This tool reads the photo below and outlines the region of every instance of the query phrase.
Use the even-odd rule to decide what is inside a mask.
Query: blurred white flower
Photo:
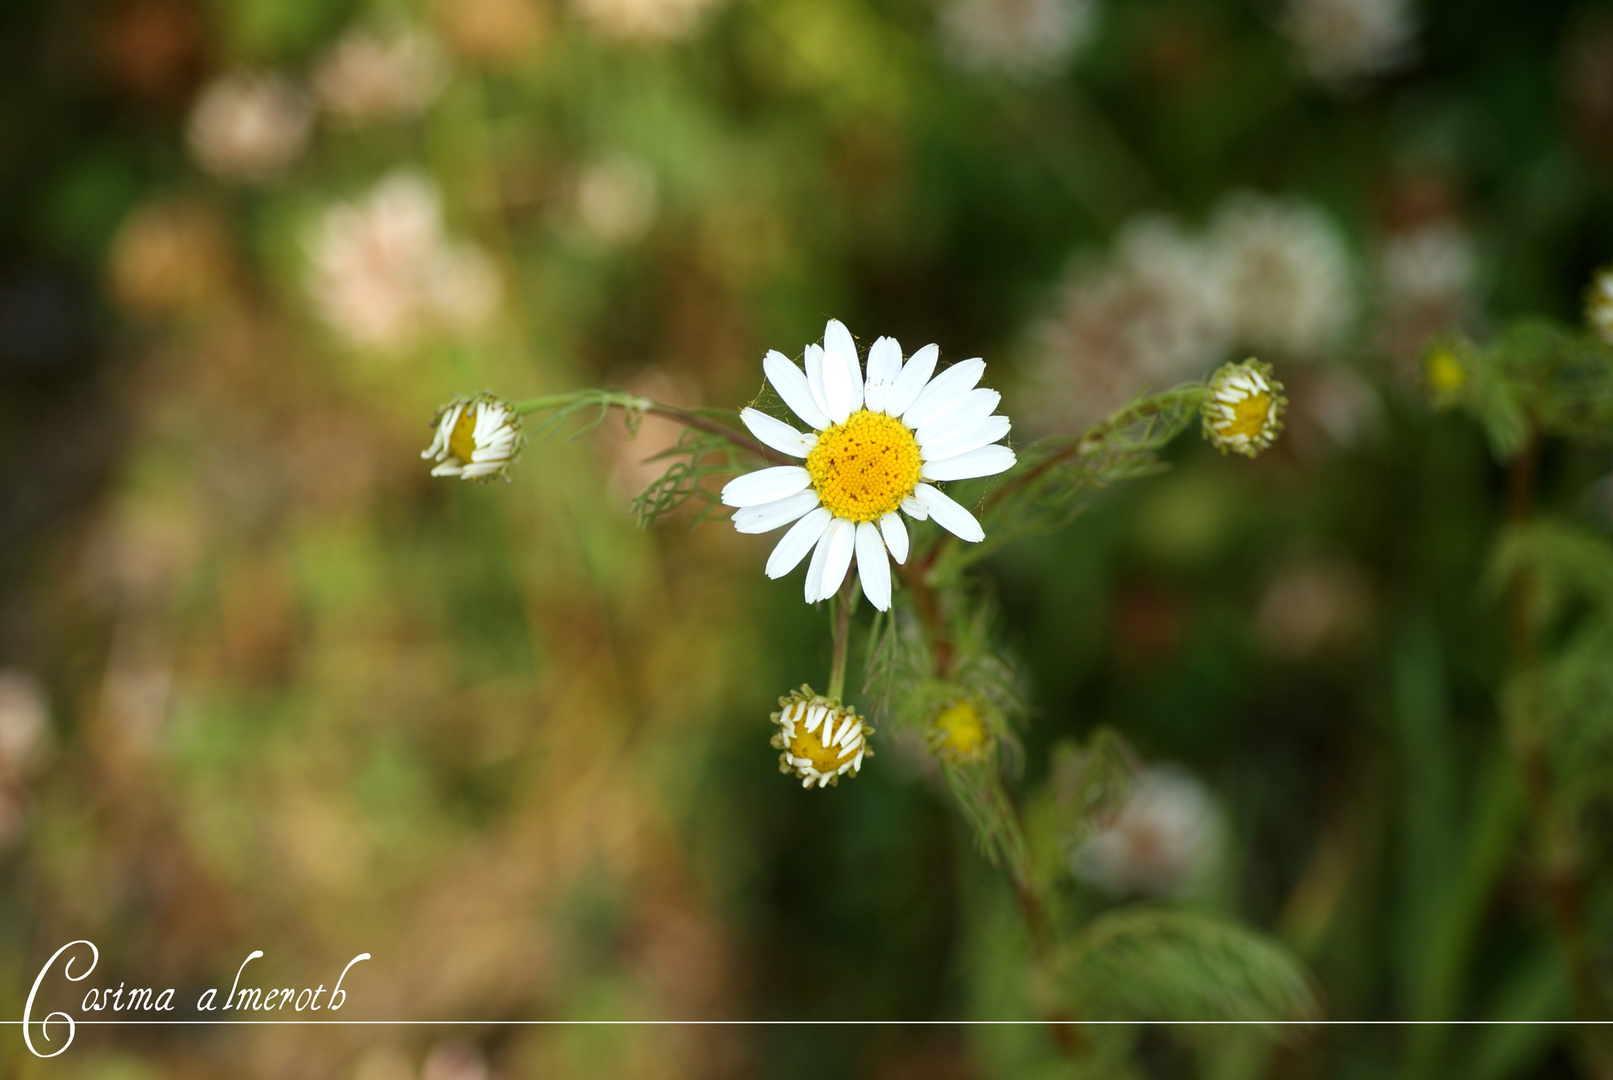
[[[1370,621],[1370,585],[1359,568],[1352,563],[1335,559],[1311,558],[1288,565],[1276,573],[1267,584],[1257,609],[1256,624],[1261,641],[1273,652],[1293,659],[1307,657],[1325,646],[1345,646],[1359,637]]]
[[[1239,346],[1291,358],[1316,358],[1335,346],[1357,311],[1351,261],[1340,229],[1318,208],[1302,201],[1241,193],[1225,198],[1213,217],[1210,232],[1212,246],[1224,270],[1232,332]]]
[[[1347,90],[1364,79],[1393,70],[1411,60],[1417,26],[1409,0],[1289,0],[1280,18],[1280,27],[1297,49],[1301,65],[1316,81],[1334,90]]]
[[[485,1055],[473,1044],[455,1041],[439,1043],[430,1050],[421,1068],[420,1080],[488,1080],[489,1071]]]
[[[1613,268],[1605,268],[1597,272],[1587,293],[1586,304],[1586,320],[1595,333],[1605,342],[1613,345]]]
[[[448,43],[461,57],[491,64],[515,64],[528,57],[543,39],[547,30],[547,8],[535,0],[455,0],[438,6],[437,20]]]
[[[703,16],[722,0],[573,0],[576,12],[604,36],[624,40],[674,39],[688,36],[694,32]]]
[[[309,235],[309,295],[323,319],[352,345],[391,351],[407,347],[421,336],[439,330],[470,332],[485,324],[497,309],[502,286],[492,260],[476,245],[450,241],[444,231],[439,193],[428,179],[413,173],[397,173],[381,181],[368,195],[353,203],[339,203],[326,210]]]
[[[1417,305],[1460,306],[1468,300],[1476,278],[1477,258],[1471,236],[1459,223],[1448,218],[1438,218],[1414,228],[1393,233],[1384,242],[1380,256],[1380,275],[1383,289],[1389,302],[1401,306]]]
[[[47,695],[41,682],[30,673],[17,669],[0,670],[0,778],[21,776],[32,770],[44,754],[49,734],[49,708]]]
[[[1457,330],[1472,322],[1477,310],[1478,257],[1470,232],[1456,219],[1442,215],[1390,233],[1382,240],[1378,260],[1378,280],[1381,347],[1390,355],[1406,363],[1421,354],[1429,338],[1438,333]]]
[[[1143,771],[1135,780],[1125,804],[1109,826],[1086,841],[1072,856],[1072,869],[1078,878],[1109,895],[1174,896],[1203,885],[1218,853],[1223,831],[1220,809],[1204,784],[1177,767],[1162,764]]]
[[[236,72],[216,79],[202,90],[192,107],[187,124],[186,135],[191,154],[202,168],[221,179],[245,183],[261,183],[277,177],[306,150],[313,115],[306,95],[283,75]]]
[[[1092,37],[1098,11],[1094,0],[950,0],[940,16],[944,50],[959,66],[971,70],[993,70],[1022,80],[1053,75]]]
[[[1063,421],[1083,424],[1098,420],[1149,384],[1159,390],[1182,380],[1201,376],[1228,348],[1229,315],[1224,271],[1213,251],[1168,219],[1147,215],[1123,228],[1110,259],[1078,265],[1064,286],[1054,314],[1034,329],[1045,378]]]
[[[353,121],[420,113],[441,90],[448,76],[447,60],[434,38],[415,26],[399,25],[384,33],[357,29],[349,31],[323,55],[313,74],[313,88],[322,106],[329,112]]]
[[[589,164],[578,174],[574,195],[573,215],[577,226],[590,241],[604,247],[618,247],[640,239],[653,224],[658,208],[658,194],[655,175],[643,162],[630,156],[617,154]]]

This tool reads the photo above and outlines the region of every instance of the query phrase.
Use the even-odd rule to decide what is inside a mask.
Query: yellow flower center
[[[1426,366],[1426,376],[1429,387],[1438,395],[1451,395],[1461,390],[1466,380],[1465,368],[1449,348],[1441,348],[1433,352],[1428,358]]]
[[[789,743],[788,752],[795,757],[808,759],[820,773],[833,773],[851,756],[844,753],[846,746],[840,742],[839,736],[846,723],[846,716],[839,712],[833,712],[812,732],[806,731],[805,714],[795,723],[794,734]],[[824,733],[832,722],[834,726],[834,735],[838,745],[832,747],[826,746],[823,740]]]
[[[872,522],[897,509],[901,502],[912,494],[920,478],[922,460],[914,435],[899,419],[864,409],[852,414],[845,422],[820,432],[816,445],[806,458],[806,466],[821,503],[835,516],[857,522]]]
[[[935,726],[940,736],[939,741],[940,747],[962,757],[972,756],[985,742],[987,735],[983,720],[975,706],[967,701],[954,704],[945,709],[936,717]]]
[[[450,454],[461,462],[467,464],[471,462],[476,446],[473,435],[479,410],[475,404],[469,404],[462,409],[450,433],[448,444]]]
[[[1257,439],[1267,422],[1272,406],[1270,393],[1260,391],[1230,405],[1235,415],[1217,425],[1217,430],[1224,436],[1230,438],[1242,435],[1252,440]]]

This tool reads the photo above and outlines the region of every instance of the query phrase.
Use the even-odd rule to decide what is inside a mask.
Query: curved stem
[[[686,408],[658,402],[648,398],[623,392],[585,390],[563,394],[525,399],[512,404],[516,413],[523,416],[539,412],[569,408],[592,403],[605,408],[618,408],[630,413],[651,414],[674,420],[686,426],[724,439],[734,446],[773,464],[793,464],[792,459],[768,447],[748,434],[737,430],[713,418]]]

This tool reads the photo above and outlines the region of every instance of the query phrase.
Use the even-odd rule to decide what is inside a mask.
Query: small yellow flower
[[[1442,406],[1450,404],[1458,398],[1468,382],[1468,371],[1455,350],[1450,345],[1439,345],[1429,352],[1424,359],[1424,376],[1426,385],[1435,403]]]
[[[814,693],[808,685],[780,699],[781,710],[772,714],[771,719],[780,729],[772,738],[771,745],[780,751],[780,772],[793,774],[802,780],[803,788],[835,785],[842,774],[857,775],[864,757],[873,757],[873,750],[866,745],[866,738],[874,732],[853,708]]]
[[[991,734],[981,710],[971,701],[960,700],[941,710],[935,718],[928,734],[929,745],[936,754],[950,760],[962,762],[978,760],[990,746]]]
[[[1594,332],[1605,342],[1613,345],[1613,265],[1596,272],[1586,296],[1586,321]]]
[[[432,476],[454,476],[469,481],[486,481],[503,476],[519,454],[524,441],[520,419],[512,405],[492,394],[483,392],[470,397],[455,398],[442,408],[434,418],[435,436],[432,443],[420,456],[439,462],[432,470]]]
[[[1243,362],[1226,364],[1211,377],[1201,409],[1204,437],[1223,452],[1230,450],[1252,457],[1269,447],[1282,427],[1281,416],[1288,402],[1282,395],[1282,385],[1273,378],[1271,366],[1252,358]]]

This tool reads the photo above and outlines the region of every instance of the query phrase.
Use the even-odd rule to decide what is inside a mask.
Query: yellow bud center
[[[912,494],[920,478],[922,460],[914,434],[898,419],[864,409],[853,414],[845,421],[819,433],[817,444],[807,457],[805,465],[821,502],[834,516],[857,522],[872,522],[897,509],[901,502]]]
[[[968,702],[959,702],[948,707],[936,717],[935,726],[940,735],[940,745],[944,749],[965,757],[972,755],[984,744],[987,734],[983,720],[975,706]]]
[[[1451,350],[1442,348],[1435,351],[1429,356],[1426,366],[1426,376],[1429,387],[1437,394],[1444,395],[1453,394],[1461,389],[1466,379],[1466,371]]]
[[[1260,391],[1230,405],[1234,415],[1215,426],[1221,435],[1230,438],[1242,435],[1252,440],[1257,439],[1267,422],[1272,406],[1272,399],[1269,393]]]
[[[473,435],[479,410],[475,404],[469,404],[462,409],[450,433],[448,443],[449,453],[463,463],[471,463],[476,446]]]

